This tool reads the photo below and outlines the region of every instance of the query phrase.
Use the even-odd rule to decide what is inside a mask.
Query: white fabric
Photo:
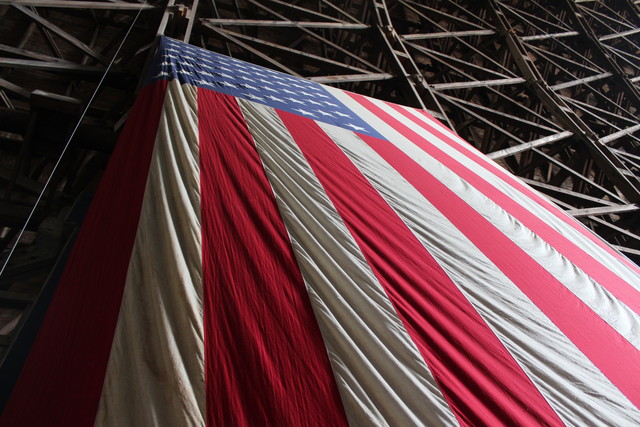
[[[171,81],[168,86],[153,153],[137,232],[125,286],[124,295],[96,421],[97,426],[203,426],[205,422],[205,398],[203,352],[201,239],[200,224],[199,159],[196,88]]]
[[[321,124],[323,128],[374,186],[443,268],[502,342],[564,422],[593,425],[626,425],[640,418],[640,412],[507,277],[427,200],[408,182],[362,140],[350,131],[329,125]],[[401,135],[386,132],[385,136],[398,146],[409,142]],[[444,166],[429,164],[429,172]],[[457,193],[471,189],[454,188]]]
[[[568,225],[549,210],[554,210],[563,215],[569,216],[556,206],[549,202],[544,206],[531,198],[524,190],[525,184],[519,181],[517,177],[511,175],[511,179],[506,179],[507,173],[492,161],[451,131],[435,121],[428,118],[414,109],[405,106],[405,110],[423,122],[427,126],[434,126],[452,138],[456,146],[455,148],[433,136],[429,137],[429,141],[445,152],[476,173],[492,185],[579,246],[624,280],[640,291],[639,270],[637,266],[620,254],[613,256],[580,231]],[[417,125],[394,111],[394,116],[414,129],[421,129]],[[599,239],[581,223],[570,216],[569,221],[574,221],[585,232]],[[389,106],[378,101],[377,105],[389,112]],[[547,200],[545,196],[528,187],[531,192],[536,192],[543,200]]]
[[[381,285],[377,280],[352,237],[301,152],[280,120],[271,108],[243,100],[238,100],[271,183],[309,293],[312,304],[322,332],[349,422],[353,425],[457,425],[457,421],[450,410],[418,350],[408,334]]]
[[[554,248],[477,190],[420,148],[402,138],[394,138],[390,140],[406,154],[431,173],[520,247],[549,272],[590,308],[637,348],[640,348],[640,317],[603,287],[568,260]],[[440,148],[448,147],[448,145],[434,136],[423,131],[414,123],[404,119],[405,124]],[[627,278],[631,283],[640,282],[640,277],[628,271]],[[404,117],[384,104],[385,110],[400,120]],[[571,227],[562,222],[559,231],[563,232]],[[612,259],[612,265],[622,267]],[[603,254],[608,260],[612,256]],[[386,137],[393,137],[388,131]],[[455,159],[463,157],[458,154]],[[478,169],[475,163],[473,169]],[[541,207],[536,203],[530,203],[534,205]],[[495,176],[491,181],[496,181]]]
[[[573,264],[554,248],[477,190],[412,143],[406,143],[401,139],[394,139],[395,145],[424,168],[432,173],[442,182],[519,246],[563,284],[575,295],[638,349],[640,349],[640,316],[611,294],[602,284],[598,283]],[[578,232],[525,196],[521,196],[516,201],[521,204],[541,215],[546,214],[548,220],[555,217],[557,229],[560,233]],[[431,134],[420,132],[421,128],[378,100],[379,105],[396,118],[443,150],[448,145]],[[628,269],[603,251],[598,259],[605,258],[613,272],[620,270],[619,276],[624,276],[626,281],[633,285],[640,286],[640,277]],[[490,182],[505,185],[504,181],[498,180],[492,174]],[[469,162],[468,167],[477,172],[480,168],[474,163]],[[462,160],[460,153],[452,152],[456,159]]]

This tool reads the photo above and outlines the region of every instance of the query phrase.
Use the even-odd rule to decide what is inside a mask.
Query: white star
[[[285,88],[280,90],[284,91],[283,92],[291,94],[295,94],[293,95],[297,94],[297,92],[289,90]]]
[[[329,102],[327,101],[323,101],[324,104],[335,107],[337,107],[339,106],[334,103]]]
[[[275,89],[268,86],[264,86],[263,89],[269,91],[278,93],[277,92],[279,91]]]
[[[300,104],[304,104],[305,103],[295,98],[289,97],[285,98],[289,100],[292,102]]]
[[[320,103],[311,99],[308,99],[307,102],[313,104],[322,106],[320,105],[324,105]]]
[[[224,86],[229,87],[236,87],[236,85],[232,83],[225,81],[219,81],[218,83]]]
[[[334,114],[336,114],[342,117],[350,117],[350,115],[344,114],[338,111],[334,111]]]
[[[280,98],[276,97],[272,95],[268,95],[264,97],[270,99],[272,99],[270,100],[281,102],[285,102]]]
[[[248,98],[261,101],[264,101],[264,99],[265,98],[261,97],[251,94],[246,94],[245,96]]]
[[[300,112],[301,114],[314,116],[316,115],[312,113],[302,109],[293,109],[296,111]]]
[[[319,113],[324,116],[328,116],[333,117],[334,115],[325,111],[321,110],[314,110],[317,111]]]
[[[242,86],[249,89],[258,91],[260,89],[256,87],[251,85],[242,83]]]
[[[347,124],[345,125],[355,130],[365,130],[365,128],[352,124]]]

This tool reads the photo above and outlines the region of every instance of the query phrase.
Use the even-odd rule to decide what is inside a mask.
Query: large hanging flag
[[[597,237],[423,111],[372,99],[290,76],[164,38],[147,85],[141,91],[77,241],[44,322],[1,419],[3,425],[136,425],[285,426],[390,425],[638,425],[640,421],[640,269]]]

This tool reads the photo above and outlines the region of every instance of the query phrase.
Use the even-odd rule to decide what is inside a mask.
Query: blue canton
[[[162,37],[155,63],[147,80],[151,82],[164,79],[170,80],[177,79],[184,84],[189,84],[267,105],[271,107],[362,133],[381,138],[374,129],[331,94],[320,84],[258,66],[164,37]]]

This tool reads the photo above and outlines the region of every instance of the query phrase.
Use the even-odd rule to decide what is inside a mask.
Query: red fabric
[[[67,427],[92,425],[95,418],[120,307],[131,251],[135,237],[150,161],[163,102],[166,85],[164,81],[145,87],[139,94],[80,232],[43,323],[17,383],[0,420],[1,426],[63,426]]]
[[[602,372],[634,405],[640,406],[640,352],[613,328],[581,301],[553,276],[537,263],[522,249],[498,230],[485,218],[474,210],[452,191],[391,143],[363,135],[365,141],[424,196],[446,217],[516,285]]]
[[[235,98],[201,88],[198,93],[201,181],[201,212],[203,247],[203,269],[207,426],[253,426],[276,425],[289,426],[322,425],[331,426],[346,425],[346,419],[320,332],[285,228],[261,162]]]
[[[543,239],[574,264],[608,290],[617,298],[638,314],[640,314],[640,293],[627,282],[621,278],[572,241],[529,211],[521,205],[490,184],[480,176],[463,165],[457,160],[430,143],[418,134],[375,105],[368,99],[359,95],[351,95],[359,102],[372,112],[406,136],[424,151],[433,157],[498,205],[532,231]],[[447,135],[435,128],[429,130],[437,137],[448,143],[456,149],[458,144],[452,141]],[[393,108],[418,124],[425,125],[399,105],[388,104]]]
[[[640,274],[640,267],[614,250],[599,237],[575,219],[564,213],[556,206],[510,174],[493,162],[487,162],[488,159],[482,158],[484,155],[478,152],[470,146],[468,150],[464,150],[445,133],[434,128],[434,133],[439,136],[445,141],[450,142],[450,146],[454,148],[463,155],[470,158],[475,157],[474,161],[498,177],[535,201],[546,209],[552,214],[573,228],[607,252],[612,255],[634,271]],[[424,127],[424,122],[419,121],[414,116],[410,114],[403,108],[399,108],[394,104],[388,104],[404,115]],[[431,120],[437,121],[428,112],[421,110],[416,110]]]
[[[375,189],[314,121],[281,111],[280,116],[307,159],[386,292],[437,381],[452,410],[463,425],[532,425],[537,424],[562,425],[558,417],[498,339],[439,265]]]

